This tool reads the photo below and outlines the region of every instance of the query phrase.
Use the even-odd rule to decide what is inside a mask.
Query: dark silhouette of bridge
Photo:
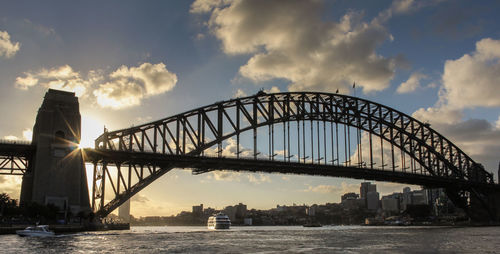
[[[464,209],[472,219],[498,221],[500,209],[500,185],[494,183],[492,175],[449,140],[431,128],[429,124],[421,122],[404,113],[378,103],[346,95],[323,93],[295,92],[269,94],[260,92],[252,96],[222,101],[149,123],[125,129],[105,132],[95,140],[95,148],[82,150],[83,159],[94,164],[91,207],[100,216],[105,216],[157,179],[174,168],[190,168],[195,175],[215,170],[223,170],[329,176],[404,183],[444,188],[449,198],[459,207]],[[0,152],[10,150],[11,145],[4,144],[5,150],[0,144]],[[29,162],[29,153],[25,157]]]

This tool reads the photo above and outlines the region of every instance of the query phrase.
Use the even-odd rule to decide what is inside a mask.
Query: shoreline
[[[64,233],[90,232],[97,231],[120,230],[130,230],[130,224],[125,223],[116,224],[97,224],[89,225],[71,224],[67,225],[53,224],[49,224],[49,229],[57,234]],[[31,224],[27,224],[23,225],[0,226],[0,235],[9,234],[16,234],[16,230],[22,230],[29,226],[34,226]]]

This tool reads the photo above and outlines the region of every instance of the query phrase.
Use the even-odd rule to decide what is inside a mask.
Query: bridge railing
[[[31,145],[32,143],[31,141],[27,140],[21,140],[5,139],[0,139],[0,144],[12,144],[27,145]]]

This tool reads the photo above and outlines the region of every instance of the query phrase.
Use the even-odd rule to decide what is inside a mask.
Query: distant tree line
[[[56,222],[60,213],[59,208],[52,204],[43,205],[33,202],[24,204],[20,207],[17,200],[13,199],[6,193],[0,193],[0,224],[15,224],[28,223],[30,224],[39,222],[44,224],[47,223],[52,223]]]

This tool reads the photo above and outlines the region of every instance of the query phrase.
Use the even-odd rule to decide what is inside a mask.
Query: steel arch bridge
[[[481,207],[491,219],[496,220],[496,205],[492,200],[491,192],[500,190],[500,186],[493,183],[493,176],[449,140],[431,128],[429,124],[421,122],[404,113],[378,103],[350,96],[338,94],[310,92],[266,93],[260,92],[252,96],[222,101],[139,126],[115,131],[106,131],[95,140],[95,149],[84,149],[84,159],[94,164],[92,195],[92,208],[100,216],[105,216],[164,174],[175,168],[192,168],[195,175],[213,170],[228,170],[258,172],[273,172],[344,177],[372,180],[389,181],[445,188],[449,198],[471,216],[478,215],[472,208]],[[110,187],[113,193],[105,195]],[[105,196],[113,198],[106,203]]]

